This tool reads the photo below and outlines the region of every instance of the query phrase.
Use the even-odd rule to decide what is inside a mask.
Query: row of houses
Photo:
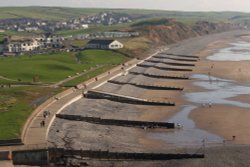
[[[20,32],[33,32],[41,30],[46,31],[55,31],[60,30],[79,29],[86,29],[90,26],[88,24],[80,23],[75,23],[67,21],[58,22],[54,21],[43,21],[38,19],[22,18],[16,18],[14,19],[0,19],[0,29],[5,30],[10,30]]]
[[[11,30],[21,32],[25,31],[30,32],[41,30],[46,31],[52,32],[56,31],[74,29],[85,29],[89,28],[89,25],[94,25],[98,24],[109,25],[125,23],[132,22],[132,17],[127,14],[121,13],[106,12],[102,12],[95,15],[81,16],[83,17],[60,21],[47,21],[39,19],[27,18],[18,18],[4,19],[0,19],[0,29],[5,30]]]
[[[11,56],[26,52],[31,52],[46,53],[50,52],[51,48],[54,51],[66,51],[71,49],[66,47],[64,47],[62,43],[62,39],[60,37],[54,36],[52,37],[44,37],[28,38],[14,39],[10,39],[6,40],[3,44],[0,44],[0,53],[4,53],[1,55],[10,56]],[[116,40],[104,40],[101,39],[97,40],[90,40],[86,45],[84,48],[79,48],[80,50],[83,49],[107,49],[114,50],[123,48],[124,46],[122,43]]]
[[[123,38],[134,37],[138,37],[140,35],[139,32],[133,31],[112,31],[108,32],[97,33],[87,34],[79,34],[65,37],[65,39],[73,40],[78,39],[96,39],[113,38]]]

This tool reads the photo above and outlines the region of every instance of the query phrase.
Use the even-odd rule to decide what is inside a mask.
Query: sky
[[[0,0],[0,6],[58,6],[73,7],[108,8],[129,8],[150,9],[172,10],[191,11],[237,11],[250,12],[250,0]]]

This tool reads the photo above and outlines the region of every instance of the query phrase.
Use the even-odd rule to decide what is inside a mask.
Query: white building
[[[84,29],[88,29],[89,27],[89,25],[87,24],[82,24],[82,28]]]
[[[17,40],[9,40],[7,46],[7,48],[8,52],[12,52],[16,53],[23,52],[31,51],[39,48],[40,46],[39,42],[33,39],[19,39]]]
[[[111,50],[116,49],[120,49],[124,47],[123,44],[116,40],[90,40],[87,44],[85,48],[90,49],[113,49]]]

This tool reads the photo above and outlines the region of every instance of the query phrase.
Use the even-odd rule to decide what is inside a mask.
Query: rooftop
[[[90,44],[97,44],[108,45],[114,41],[116,40],[91,40],[87,43]]]

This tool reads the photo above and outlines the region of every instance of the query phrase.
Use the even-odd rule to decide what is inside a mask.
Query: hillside
[[[161,17],[174,18],[178,21],[185,22],[183,23],[191,24],[201,20],[206,21],[218,22],[223,21],[229,22],[250,21],[250,13],[232,12],[187,12],[173,11],[153,10],[149,10],[127,9],[103,9],[81,8],[77,8],[55,7],[0,7],[0,19],[19,18],[32,18],[46,20],[57,20],[57,21],[89,15],[94,15],[98,13],[108,11],[112,12],[128,14],[136,20]]]

